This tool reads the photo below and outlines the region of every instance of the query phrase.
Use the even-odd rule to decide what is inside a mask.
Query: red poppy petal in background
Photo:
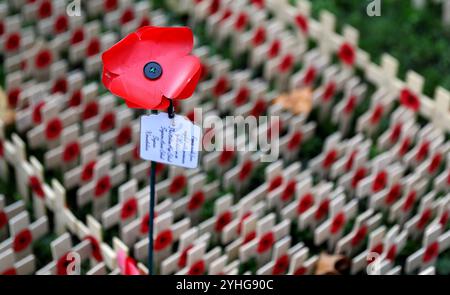
[[[86,236],[84,239],[89,241],[91,244],[92,251],[92,255],[95,259],[95,260],[99,262],[104,260],[101,252],[100,244],[95,237],[91,236]]]
[[[0,211],[0,229],[4,227],[8,222],[8,219],[6,213],[2,211]]]
[[[130,199],[123,203],[120,216],[122,220],[125,220],[137,214],[138,203],[136,199],[137,198],[130,198]]]

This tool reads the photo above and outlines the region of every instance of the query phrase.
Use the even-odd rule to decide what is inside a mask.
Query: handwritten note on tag
[[[169,118],[167,113],[161,112],[159,113],[141,117],[140,138],[140,155],[142,159],[154,161],[162,163],[189,168],[196,168],[198,165],[198,157],[201,132],[200,127],[195,125],[189,120],[183,116],[175,115],[173,119]]]

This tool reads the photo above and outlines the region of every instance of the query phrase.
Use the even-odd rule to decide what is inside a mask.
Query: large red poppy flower
[[[330,203],[329,199],[324,199],[326,200],[323,200],[317,209],[314,216],[316,220],[319,220],[326,216],[328,212],[329,208],[329,203]]]
[[[103,66],[103,73],[102,80],[106,88],[116,95],[124,98],[129,107],[151,109],[166,109],[169,105],[169,99],[184,99],[191,96],[200,77],[201,71],[200,61],[197,57],[190,55],[193,45],[193,35],[190,29],[186,27],[167,28],[147,26],[139,29],[126,37],[102,54]]]
[[[356,56],[355,49],[348,43],[343,43],[340,48],[338,54],[339,57],[341,61],[345,64],[349,66],[352,66],[355,62]]]
[[[385,198],[385,203],[386,205],[390,205],[394,203],[401,195],[402,191],[402,188],[400,184],[396,183],[390,189],[388,193]]]
[[[168,247],[172,244],[173,240],[173,234],[171,230],[170,229],[162,231],[158,234],[155,240],[154,249],[156,251],[160,251],[167,248]]]
[[[20,252],[29,247],[32,242],[32,234],[30,230],[29,229],[25,229],[21,231],[14,237],[13,244],[13,248],[14,252]]]

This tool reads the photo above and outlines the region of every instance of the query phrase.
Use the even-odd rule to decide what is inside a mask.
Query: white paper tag
[[[198,164],[199,147],[201,135],[201,129],[186,118],[182,116],[176,115],[172,119],[168,117],[167,113],[161,112],[159,113],[141,117],[140,125],[140,155],[142,159],[189,168],[196,168]]]

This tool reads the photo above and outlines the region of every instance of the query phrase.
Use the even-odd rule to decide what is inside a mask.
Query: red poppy
[[[365,238],[368,232],[368,229],[366,225],[362,225],[356,232],[352,238],[351,243],[352,247],[354,247],[360,244]]]
[[[330,230],[331,234],[335,234],[341,231],[346,221],[346,217],[344,213],[342,212],[341,212],[337,214],[333,219],[330,226]]]
[[[350,96],[346,103],[346,104],[344,108],[344,113],[348,115],[352,113],[355,108],[357,103],[357,99],[356,96],[352,95],[353,96]]]
[[[417,95],[416,95],[408,89],[404,88],[400,93],[400,102],[403,106],[416,112],[419,110],[420,106],[420,101]]]
[[[389,137],[390,142],[393,143],[397,142],[400,137],[400,136],[402,132],[402,127],[403,127],[401,123],[397,123],[392,129],[392,130]]]
[[[7,100],[8,98],[8,104],[11,108],[15,108],[17,105],[19,100],[19,96],[21,92],[20,88],[14,88],[8,91],[8,95]]]
[[[169,229],[163,231],[158,234],[155,240],[154,249],[156,251],[160,251],[167,248],[168,247],[172,244],[173,240],[173,235],[171,230]]]
[[[4,45],[5,47],[5,51],[11,52],[17,50],[20,46],[21,41],[21,37],[19,33],[11,33],[10,35],[6,37]]]
[[[79,28],[74,31],[71,38],[71,44],[73,45],[79,43],[84,40],[84,32],[82,28]]]
[[[104,132],[114,128],[115,122],[115,115],[113,112],[109,112],[105,114],[100,122],[99,127],[100,131]]]
[[[399,149],[399,155],[403,156],[406,152],[408,152],[411,142],[411,139],[408,137],[406,137],[402,142]]]
[[[217,217],[214,228],[216,232],[221,232],[225,226],[231,222],[232,218],[232,214],[230,211],[226,211],[219,216]]]
[[[286,54],[282,59],[278,67],[280,72],[283,73],[287,72],[292,69],[295,59],[294,61],[294,56],[290,54]]]
[[[91,101],[85,105],[82,116],[83,119],[86,120],[96,116],[97,115],[99,111],[99,107],[97,102],[93,101]]]
[[[276,38],[271,44],[269,48],[268,54],[269,58],[272,58],[276,57],[279,53],[281,49],[281,44],[279,40],[277,39]]]
[[[268,190],[269,192],[272,191],[278,187],[283,183],[283,177],[280,175],[278,175],[272,179],[268,187]]]
[[[220,157],[219,155],[218,163],[222,166],[228,163],[233,159],[234,155],[235,154],[233,150],[229,150],[225,149],[225,150],[221,152]]]
[[[243,181],[248,178],[251,174],[253,169],[253,162],[249,160],[245,162],[244,161],[243,165],[242,165],[238,175],[238,179],[241,181]]]
[[[420,218],[416,226],[417,226],[418,229],[423,229],[428,222],[432,216],[432,210],[428,208],[427,209],[426,208],[420,217]]]
[[[63,152],[62,158],[64,162],[70,162],[75,160],[79,158],[78,157],[80,153],[80,146],[78,142],[76,141],[75,141],[67,144],[64,149]]]
[[[41,111],[44,106],[45,106],[45,102],[43,101],[41,101],[37,103],[33,110],[32,115],[33,122],[36,124],[40,124],[42,121],[42,111]]]
[[[185,187],[187,183],[187,180],[185,176],[180,174],[180,175],[175,176],[170,185],[168,190],[170,194],[175,194],[183,190]]]
[[[47,123],[45,131],[46,138],[49,140],[53,140],[57,139],[60,135],[63,127],[62,121],[58,118],[53,118],[55,119],[52,119]]]
[[[37,197],[42,198],[45,196],[43,188],[41,182],[38,177],[34,176],[31,176],[29,179],[29,183],[32,191]]]
[[[4,211],[0,211],[0,229],[4,227],[8,222],[8,219],[6,213]]]
[[[305,267],[301,266],[294,271],[294,275],[305,275],[307,271],[307,269]]]
[[[68,19],[65,15],[61,15],[57,17],[54,23],[54,30],[56,33],[60,33],[64,32],[68,29],[69,21],[68,23]]]
[[[257,117],[261,116],[266,110],[267,106],[266,102],[262,99],[258,99],[255,103],[252,110],[251,109],[250,116]]]
[[[315,67],[311,66],[306,70],[306,72],[303,79],[303,83],[307,85],[312,84],[310,83],[314,82],[316,75],[316,71]]]
[[[382,254],[384,249],[384,245],[381,243],[379,244],[378,244],[371,249],[370,252],[372,252],[376,253],[380,255]]]
[[[194,211],[200,208],[203,204],[205,200],[205,193],[204,195],[203,191],[196,191],[191,197],[188,203],[187,207],[189,211]]]
[[[81,103],[82,95],[80,90],[77,90],[73,92],[69,100],[68,104],[70,107],[74,107],[80,105]]]
[[[213,89],[213,95],[217,97],[223,94],[228,90],[229,86],[228,81],[226,77],[222,77],[217,80],[215,85]]]
[[[138,203],[135,197],[129,199],[122,204],[121,212],[120,216],[122,220],[125,220],[136,215],[138,206]]]
[[[299,131],[296,131],[291,137],[289,141],[287,146],[288,150],[292,151],[293,150],[297,148],[301,143],[303,138],[303,134]]]
[[[392,186],[387,194],[385,199],[385,203],[386,205],[390,205],[394,203],[401,195],[402,191],[402,188],[400,184],[397,183]]]
[[[376,175],[372,185],[372,190],[373,192],[377,192],[385,188],[387,184],[388,179],[388,175],[386,171],[382,170],[384,171],[381,171]]]
[[[203,260],[199,260],[192,265],[188,271],[187,275],[203,275],[205,272],[205,264]]]
[[[377,124],[380,120],[383,115],[384,111],[384,109],[382,105],[381,104],[377,104],[374,109],[371,116],[370,121],[373,124]]]
[[[416,159],[417,161],[421,161],[428,155],[430,143],[429,141],[424,141],[419,148],[416,155]]]
[[[234,27],[238,32],[243,30],[247,26],[248,20],[248,15],[245,13],[241,12],[238,16],[234,24]]]
[[[437,171],[438,168],[440,167],[441,163],[443,157],[442,154],[438,153],[432,157],[430,164],[427,169],[430,174],[431,174]]]
[[[145,16],[143,17],[142,17],[139,23],[138,28],[139,28],[151,25],[151,22],[149,18]]]
[[[223,21],[227,20],[232,14],[232,13],[231,9],[227,8],[228,9],[225,9],[221,17],[219,22],[222,23],[223,23]]]
[[[312,194],[311,193],[307,193],[302,197],[301,197],[298,203],[297,209],[297,213],[300,214],[304,213],[307,210],[314,204],[314,198]]]
[[[119,132],[116,139],[116,144],[119,146],[121,146],[130,142],[132,137],[132,131],[131,127],[127,126],[124,126]]]
[[[326,102],[330,100],[334,95],[336,90],[336,83],[334,81],[330,81],[326,86],[323,95],[323,100]]]
[[[242,230],[243,222],[252,215],[251,211],[247,211],[241,218],[238,225],[237,229],[237,233],[240,234]]]
[[[257,253],[261,254],[266,252],[266,251],[270,250],[275,242],[275,237],[273,233],[273,232],[270,231],[266,233],[259,239],[259,242],[257,246]]]
[[[283,255],[277,259],[274,266],[272,270],[272,275],[281,275],[286,273],[289,267],[289,257],[286,253],[285,255]]]
[[[386,255],[386,259],[391,260],[389,261],[393,261],[395,258],[397,254],[397,247],[395,244],[391,246]]]
[[[350,171],[353,166],[354,162],[354,160],[358,152],[359,151],[355,150],[353,151],[352,151],[345,165],[345,169],[346,171]]]
[[[99,40],[96,38],[92,38],[94,39],[91,39],[87,46],[86,51],[86,55],[89,56],[93,56],[99,53],[100,53],[100,49],[101,45]]]
[[[444,229],[445,227],[446,226],[450,216],[449,215],[449,211],[445,211],[441,216],[439,220],[439,223]]]
[[[91,161],[85,165],[82,170],[81,175],[81,180],[85,182],[91,180],[93,176],[94,172],[94,168],[96,163],[95,161]]]
[[[102,80],[104,84],[112,93],[125,99],[129,107],[152,109],[166,109],[169,105],[169,99],[184,99],[191,96],[200,77],[201,71],[200,62],[198,58],[189,54],[193,47],[193,36],[191,31],[188,27],[168,28],[147,26],[139,29],[126,37],[102,54],[103,66],[103,73]]]
[[[436,258],[439,254],[439,243],[436,241],[432,243],[425,249],[425,252],[422,259],[424,263],[427,263]]]
[[[356,188],[358,184],[366,175],[367,171],[364,167],[361,167],[357,169],[354,174],[351,183],[351,185],[353,189],[357,189]]]
[[[292,198],[295,194],[296,190],[296,181],[294,180],[292,180],[288,182],[281,195],[281,200],[285,202],[286,202],[292,199]]]
[[[98,241],[95,237],[91,236],[86,236],[84,239],[89,241],[91,245],[92,253],[92,255],[97,262],[103,261],[103,258],[100,245]]]
[[[61,78],[57,80],[56,80],[54,84],[52,89],[52,93],[59,93],[57,92],[65,93],[67,92],[68,84],[66,79],[65,78]]]
[[[120,23],[123,25],[133,20],[135,16],[133,9],[129,8],[124,10],[120,18]]]
[[[51,51],[46,49],[41,49],[37,54],[35,58],[35,66],[39,69],[43,69],[48,67],[52,62],[53,57]]]
[[[107,12],[117,9],[118,5],[118,0],[104,0],[103,5],[104,3],[104,8]]]
[[[108,175],[105,175],[98,180],[96,184],[94,194],[96,198],[101,197],[111,189],[111,185],[110,178]]]
[[[249,98],[250,92],[247,87],[241,87],[237,93],[234,99],[234,104],[237,106],[239,106],[247,102],[248,98]]]
[[[337,151],[334,149],[332,149],[326,154],[322,163],[322,167],[326,169],[327,169],[335,162],[338,155]]]
[[[187,255],[189,250],[192,249],[193,245],[190,245],[184,249],[181,253],[178,260],[178,264],[177,262],[179,268],[184,268],[186,266],[187,260]]]
[[[352,66],[355,62],[356,56],[355,49],[348,43],[343,43],[340,48],[338,54],[339,57],[342,62],[347,65]]]
[[[256,6],[256,7],[260,9],[264,8],[265,4],[264,5],[264,0],[251,0],[252,4]]]
[[[47,0],[42,2],[38,8],[38,15],[40,19],[43,19],[51,16],[53,8],[52,7],[52,3],[49,1]]]
[[[257,46],[260,45],[265,42],[266,38],[266,31],[264,27],[259,27],[255,32],[253,36],[252,42],[253,46]]]
[[[9,268],[5,270],[1,273],[0,274],[1,275],[17,275],[16,269],[14,268]]]
[[[417,194],[415,190],[411,190],[413,191],[410,191],[405,200],[403,205],[402,210],[406,212],[407,211],[409,211],[413,207],[416,200]]]
[[[256,231],[253,231],[249,233],[245,236],[243,241],[242,244],[245,244],[251,241],[255,238],[256,238]]]
[[[14,236],[13,243],[13,249],[15,253],[20,252],[28,248],[32,242],[32,240],[33,240],[31,231],[28,229],[23,229],[23,230],[18,233],[18,234]]]
[[[301,14],[298,14],[295,18],[295,23],[300,30],[305,34],[307,34],[309,29],[308,22],[307,18]]]
[[[329,210],[329,205],[330,201],[328,199],[324,199],[320,204],[315,213],[315,216],[314,216],[316,220],[320,220],[326,216]]]

